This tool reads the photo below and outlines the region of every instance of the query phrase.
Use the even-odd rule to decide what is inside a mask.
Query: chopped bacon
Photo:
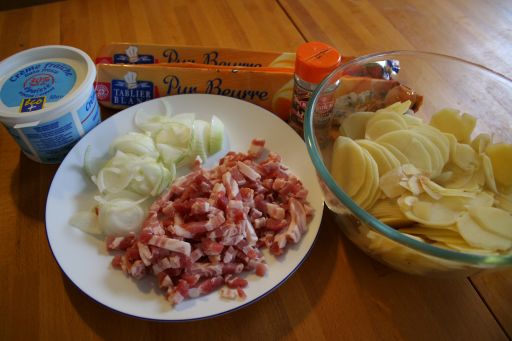
[[[256,274],[261,277],[265,276],[266,273],[268,269],[268,266],[265,264],[260,262],[256,264],[255,269]]]
[[[267,212],[270,217],[275,219],[278,220],[282,220],[285,216],[285,211],[283,208],[276,204],[270,203],[268,203],[266,204],[267,208]]]
[[[141,260],[136,260],[131,266],[129,270],[129,274],[134,278],[137,279],[141,279],[145,274],[145,270],[146,268],[144,264]]]
[[[190,258],[192,263],[194,263],[198,261],[203,255],[204,257],[204,252],[198,247],[199,248],[195,248],[191,253]]]
[[[226,189],[227,197],[230,199],[234,199],[238,197],[239,191],[238,183],[233,179],[232,175],[229,171],[225,173],[224,173],[222,177],[223,183]]]
[[[149,246],[140,242],[137,242],[137,245],[140,257],[143,262],[145,266],[150,266],[152,263],[152,258],[153,256],[149,247]]]
[[[258,181],[261,177],[261,175],[246,163],[238,161],[237,164],[239,171],[248,179],[252,181]]]
[[[153,236],[148,242],[148,244],[160,247],[168,250],[182,253],[190,257],[191,248],[190,243],[171,238],[159,236]]]
[[[224,245],[222,244],[209,239],[203,239],[201,247],[205,255],[220,255],[224,249]]]
[[[245,288],[248,284],[247,280],[244,279],[237,276],[231,275],[233,274],[229,274],[224,278],[226,285],[230,288]]]
[[[259,161],[266,141],[254,138],[248,153],[229,152],[219,161],[219,165],[210,170],[202,169],[200,159],[195,160],[192,173],[176,179],[166,192],[156,199],[149,209],[138,236],[132,233],[126,236],[109,236],[106,241],[108,250],[121,250],[123,254],[114,256],[112,263],[113,267],[136,279],[152,273],[171,305],[179,304],[183,300],[207,294],[225,285],[221,292],[221,297],[243,299],[247,296],[243,289],[249,283],[237,274],[248,271],[254,272],[259,276],[265,276],[267,268],[261,249],[268,248],[273,255],[283,254],[289,244],[297,243],[307,230],[307,221],[315,213],[306,200],[308,192],[298,178],[289,172],[278,154],[270,152],[264,160]]]
[[[111,251],[114,250],[125,250],[132,246],[134,244],[136,237],[135,239],[135,234],[132,232],[125,236],[108,236],[106,240],[107,250]]]
[[[265,141],[264,139],[258,139],[256,138],[251,141],[251,144],[248,151],[248,155],[252,158],[256,159],[260,157],[262,154],[264,149]]]
[[[210,203],[206,200],[208,199],[200,198],[196,198],[193,202],[190,209],[190,214],[195,215],[200,214],[204,214],[209,212],[211,208]]]

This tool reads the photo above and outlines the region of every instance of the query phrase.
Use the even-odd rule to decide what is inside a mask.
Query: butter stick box
[[[156,98],[173,95],[197,93],[228,96],[247,101],[262,107],[274,113],[284,120],[288,119],[293,89],[293,69],[283,68],[220,67],[197,64],[179,64],[135,65],[97,64],[97,70],[96,91],[99,102],[106,107],[115,108],[124,108]]]
[[[152,44],[114,43],[106,45],[102,48],[96,59],[96,64],[148,64],[171,63],[191,63],[221,66],[244,67],[251,67],[294,68],[295,57],[295,53],[285,52],[277,52],[255,51],[231,48],[211,47],[187,46]]]

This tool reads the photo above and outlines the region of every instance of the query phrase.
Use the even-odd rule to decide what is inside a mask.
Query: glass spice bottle
[[[314,90],[325,77],[332,71],[341,64],[341,56],[336,49],[324,43],[318,42],[309,42],[299,46],[296,52],[294,83],[294,88],[289,123],[302,137],[304,132],[303,127],[306,108]],[[339,84],[339,79],[325,89],[319,99],[316,108],[313,122],[316,135],[319,143],[328,137],[333,110],[335,102],[335,91]]]

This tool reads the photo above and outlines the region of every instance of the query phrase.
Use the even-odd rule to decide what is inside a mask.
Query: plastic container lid
[[[341,64],[341,56],[337,50],[330,45],[320,42],[309,42],[299,46],[296,52],[295,71],[296,75],[307,82],[314,83],[319,83],[333,70]]]
[[[53,111],[58,108],[63,111],[68,110],[77,94],[89,89],[95,78],[96,71],[93,62],[83,51],[67,46],[43,46],[20,52],[0,62],[0,118],[14,118],[23,119],[40,117],[44,114]],[[37,102],[35,105],[30,102]]]

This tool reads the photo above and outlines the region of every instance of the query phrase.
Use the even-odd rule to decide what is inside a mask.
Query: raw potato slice
[[[465,243],[464,239],[462,239],[455,225],[453,226],[449,226],[449,229],[439,228],[433,228],[425,226],[417,225],[419,226],[402,228],[401,227],[400,232],[406,233],[414,235],[418,235],[424,238],[427,238],[431,240],[440,242],[445,243]]]
[[[379,182],[378,167],[375,161],[371,156],[369,152],[363,149],[363,153],[368,162],[366,162],[367,168],[365,171],[366,176],[366,180],[363,185],[359,190],[352,198],[355,202],[363,208],[367,209],[373,205],[377,199],[378,190]]]
[[[438,176],[441,172],[445,164],[442,157],[441,153],[435,144],[434,144],[426,137],[419,133],[412,131],[415,135],[416,139],[418,139],[423,145],[429,154],[432,164],[432,172],[430,175],[432,178]]]
[[[461,243],[450,243],[438,245],[443,248],[445,244],[448,248],[458,251],[462,252],[469,253],[484,255],[499,255],[499,253],[495,251],[482,249],[480,248],[475,248],[471,246],[466,242]]]
[[[363,185],[366,180],[367,159],[361,147],[350,138],[341,136],[339,136],[334,143],[331,168],[331,174],[341,188],[350,196],[356,194]]]
[[[401,130],[388,133],[378,138],[375,142],[382,143],[387,143],[395,147],[406,156],[409,162],[419,169],[427,172],[431,174],[432,172],[432,164],[431,157],[421,141],[416,136],[416,134],[408,130]]]
[[[472,147],[466,144],[457,143],[455,149],[455,155],[452,156],[452,162],[464,171],[473,172],[478,168],[479,164],[479,160],[478,155]]]
[[[365,134],[365,138],[368,139],[374,140],[383,135],[389,132],[397,130],[402,130],[407,128],[403,126],[396,121],[389,119],[383,119],[376,121],[369,120],[367,124]],[[377,115],[372,118],[378,117]]]
[[[486,153],[489,157],[491,161],[494,172],[494,176],[497,182],[507,187],[512,185],[512,144],[505,144],[501,143],[499,144],[494,144],[487,147]]]
[[[409,225],[411,222],[403,213],[397,204],[395,200],[386,200],[379,200],[370,208],[369,212],[384,223],[394,227],[406,225]]]
[[[344,119],[340,127],[340,133],[341,133],[353,139],[363,139],[365,134],[365,130],[367,121],[376,113],[373,112],[357,112],[350,115]]]
[[[473,140],[471,143],[472,148],[479,154],[480,154],[484,153],[486,149],[491,143],[491,136],[485,133],[482,133],[477,136]]]
[[[397,167],[387,172],[380,177],[379,186],[386,197],[391,198],[395,198],[401,195],[405,192],[405,188],[402,186],[400,184],[403,179],[407,179],[407,177],[404,173],[401,167]]]
[[[473,172],[466,172],[461,169],[453,163],[448,163],[444,168],[443,173],[435,179],[437,183],[447,188],[455,189],[459,189],[464,188],[469,190],[475,188],[469,188],[468,184],[469,185],[472,180],[473,176]]]
[[[470,245],[477,248],[481,248],[489,250],[499,250],[503,251],[512,248],[512,241],[501,237],[484,229],[470,217],[469,213],[466,212],[457,219],[457,225],[459,232],[466,242]]]
[[[444,197],[462,197],[473,198],[476,196],[475,192],[472,192],[459,189],[455,189],[445,188],[436,183],[432,181],[427,177],[423,176],[417,178],[420,183],[423,190],[430,196],[434,199],[438,200]]]
[[[470,143],[470,138],[471,134],[475,127],[476,123],[476,118],[468,114],[459,115],[459,111],[451,108],[446,108],[434,114],[431,119],[430,125],[437,128],[442,131],[448,133],[452,133],[456,138],[458,142],[465,143]]]
[[[401,163],[399,164],[406,164],[410,163],[406,156],[399,150],[395,147],[394,146],[387,143],[378,143],[381,145],[385,147],[388,151],[394,155],[396,159]]]
[[[397,202],[404,215],[411,220],[431,227],[436,226],[449,226],[455,224],[460,210],[453,209],[443,204],[442,202],[434,200],[428,196],[422,194],[418,197],[405,195],[400,197]]]
[[[467,202],[466,207],[470,208],[471,207],[491,207],[494,203],[494,196],[493,194],[486,191],[481,191],[473,198],[472,198]]]
[[[449,143],[449,149],[450,151],[449,156],[449,160],[452,160],[453,156],[456,154],[456,150],[457,140],[455,136],[453,134],[449,133],[444,133],[443,135],[448,139]]]
[[[373,140],[386,133],[391,131],[398,130],[407,129],[407,125],[405,121],[402,117],[403,116],[393,112],[382,112],[376,111],[378,112],[367,121],[365,134],[366,138],[372,139]]]
[[[495,193],[498,193],[496,182],[494,176],[494,172],[492,167],[492,163],[488,155],[484,154],[480,154],[481,167],[482,167],[485,177],[485,183],[489,189]]]
[[[422,119],[413,115],[405,114],[403,116],[404,121],[406,122],[408,127],[410,128],[412,127],[423,126],[425,125]]]
[[[505,211],[498,208],[492,207],[475,207],[469,211],[470,217],[474,220],[483,228],[488,231],[496,234],[507,239],[512,240],[512,215]]]
[[[408,101],[400,102],[398,101],[382,109],[377,110],[377,113],[386,112],[392,112],[396,114],[401,115],[405,114],[409,109],[411,105],[412,104],[410,100],[406,100]]]
[[[370,140],[356,140],[356,144],[357,143],[366,150],[367,150],[376,162],[378,167],[379,177],[391,170],[395,168],[400,166],[400,161],[387,149],[383,146],[377,143]]]
[[[412,128],[413,131],[417,132],[426,137],[429,138],[432,143],[436,145],[440,152],[442,156],[443,163],[443,167],[448,162],[450,155],[450,142],[447,136],[442,133],[437,129],[433,127],[426,125],[418,126]]]

